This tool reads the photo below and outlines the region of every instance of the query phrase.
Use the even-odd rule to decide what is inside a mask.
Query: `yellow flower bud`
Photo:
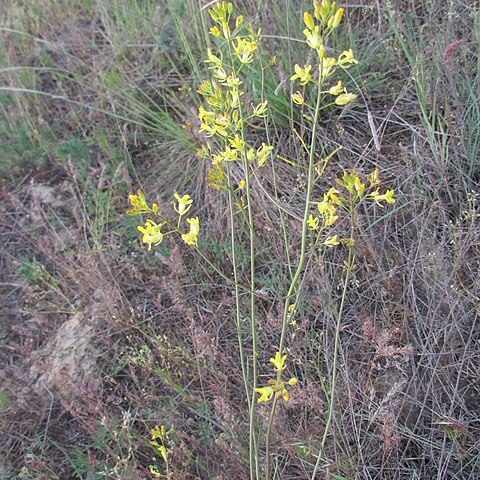
[[[339,8],[333,18],[332,27],[332,29],[334,29],[338,27],[342,19],[344,13],[344,9],[343,8]]]
[[[244,16],[243,15],[239,15],[241,16],[238,16],[236,20],[235,25],[237,29],[243,24],[244,20]]]
[[[294,93],[291,96],[293,102],[298,105],[302,105],[304,104],[304,100],[303,95],[299,92],[298,91]]]
[[[324,241],[324,245],[328,247],[332,247],[340,244],[339,243],[338,236],[336,235],[332,236],[334,237],[329,237]]]
[[[329,89],[328,93],[336,96],[344,92],[344,88],[341,81],[337,81],[339,82],[334,86]]]
[[[335,99],[335,103],[340,106],[346,105],[358,97],[357,96],[356,94],[349,93],[345,93],[340,95]]]
[[[312,15],[308,12],[304,12],[304,22],[308,29],[313,30],[314,30],[315,26],[314,21]]]

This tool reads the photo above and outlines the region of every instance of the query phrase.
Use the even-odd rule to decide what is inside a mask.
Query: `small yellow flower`
[[[384,195],[383,193],[381,196],[378,189],[369,194],[368,197],[372,199],[380,206],[382,206],[381,202],[384,201],[390,204],[391,204],[395,203],[396,199],[394,197],[394,190],[387,190]]]
[[[327,57],[328,58],[323,58],[322,61],[319,66],[319,71],[321,79],[324,80],[326,79],[334,73],[335,69],[336,62],[335,58]]]
[[[339,95],[335,98],[335,103],[340,106],[346,105],[351,102],[358,97],[357,96],[356,94],[348,93],[344,93]]]
[[[294,80],[298,79],[300,83],[300,85],[304,86],[312,80],[312,76],[310,73],[311,68],[312,70],[312,65],[307,65],[303,68],[302,68],[297,64],[296,63],[294,67],[295,73],[291,78],[291,81],[296,81]]]
[[[157,450],[160,454],[166,463],[168,460],[168,453],[167,448],[163,445],[158,445],[157,448]]]
[[[388,189],[384,195],[385,197],[385,201],[390,204],[391,204],[395,203],[396,199],[394,197],[394,190],[390,190],[392,189],[389,190]]]
[[[270,358],[270,362],[274,365],[277,370],[277,371],[281,371],[285,369],[285,362],[287,357],[287,353],[282,356],[281,357],[280,352],[277,351],[275,354],[275,357]]]
[[[305,29],[304,32],[303,32],[306,38],[306,42],[309,47],[315,50],[319,50],[323,45],[322,43],[322,39],[320,35],[319,26],[316,26],[312,29]]]
[[[303,105],[304,103],[304,98],[302,94],[298,91],[294,93],[291,96],[293,103],[297,104],[298,105]]]
[[[334,237],[329,237],[324,241],[324,245],[330,247],[336,246],[340,244],[339,240],[337,235],[332,236]]]
[[[253,62],[253,54],[257,49],[257,45],[255,41],[247,39],[241,38],[236,39],[237,45],[234,44],[234,49],[238,59],[242,64],[247,64]]]
[[[273,149],[273,146],[268,146],[264,143],[262,143],[262,146],[258,148],[256,154],[258,162],[258,167],[262,167],[266,162],[268,157]]]
[[[236,20],[235,23],[235,25],[237,29],[242,25],[244,21],[244,17],[243,15],[239,15]]]
[[[243,150],[244,144],[244,142],[238,134],[236,134],[234,138],[229,138],[229,142],[233,149],[239,150]]]
[[[363,182],[361,182],[360,178],[357,176],[355,179],[355,190],[359,198],[361,198],[365,192],[366,186]]]
[[[158,426],[158,425],[152,429],[151,432],[151,439],[153,440],[162,439],[165,437],[166,433],[166,429],[164,425]]]
[[[156,466],[152,465],[150,465],[149,470],[150,474],[151,474],[156,478],[161,478],[165,476],[159,471],[159,470]]]
[[[212,36],[217,37],[217,38],[221,36],[221,33],[217,26],[213,26],[209,31],[209,32]]]
[[[378,185],[382,182],[381,181],[379,177],[379,168],[377,167],[369,176],[368,174],[367,180],[368,178],[371,187]]]
[[[311,214],[310,214],[307,220],[307,224],[309,229],[312,230],[318,230],[319,228],[319,218]]]
[[[128,196],[132,207],[131,209],[127,211],[127,215],[131,216],[140,214],[151,213],[158,213],[158,205],[154,202],[150,208],[148,205],[144,193],[140,190],[138,190],[137,195],[132,194]]]
[[[205,63],[211,63],[217,67],[220,68],[222,67],[222,62],[221,58],[218,57],[212,53],[211,49],[207,49],[207,60],[205,60]]]
[[[157,245],[161,243],[164,236],[161,231],[163,224],[157,224],[151,220],[147,220],[144,226],[137,226],[138,230],[143,234],[142,242],[148,244],[148,250],[151,251],[152,244]]]
[[[239,188],[240,190],[245,188],[246,184],[246,180],[244,179],[243,179],[239,182],[238,186],[238,190]]]
[[[188,233],[181,235],[182,240],[188,245],[193,245],[198,246],[198,237],[200,229],[199,222],[199,217],[194,217],[192,218],[188,218],[187,221],[190,225],[190,229]]]
[[[330,226],[339,218],[336,214],[337,208],[327,201],[323,200],[324,201],[317,203],[317,207],[322,216],[323,224],[324,228]]]
[[[192,205],[193,201],[190,196],[186,194],[181,197],[176,193],[174,193],[174,197],[178,202],[178,207],[174,206],[174,209],[179,215],[181,217],[187,213],[190,209]]]
[[[340,192],[339,191],[332,187],[331,187],[328,192],[324,195],[324,201],[327,201],[335,205],[340,205],[342,202],[341,198],[336,195]]]
[[[260,396],[257,401],[259,403],[264,402],[268,402],[272,397],[274,393],[274,392],[273,388],[269,386],[267,386],[263,387],[255,388],[255,392],[260,394]]]
[[[342,239],[342,243],[349,249],[354,247],[356,243],[355,239],[350,237],[351,238],[348,238]]]
[[[293,377],[287,382],[290,386],[293,386],[297,385],[298,381],[299,380],[295,377]]]
[[[338,82],[335,86],[331,87],[328,91],[329,94],[337,96],[338,95],[344,92],[344,88],[342,84],[342,81],[338,81]]]
[[[358,64],[358,60],[355,59],[354,56],[352,49],[347,50],[349,51],[343,51],[340,55],[337,62],[339,66],[344,66],[342,67],[347,68],[353,64]]]
[[[253,111],[253,115],[257,117],[262,118],[266,116],[267,109],[268,105],[268,103],[265,99],[265,101],[256,106]]]

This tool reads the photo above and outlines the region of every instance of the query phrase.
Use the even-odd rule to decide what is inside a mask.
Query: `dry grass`
[[[0,291],[2,296],[0,322],[0,428],[4,441],[0,448],[0,477],[8,479],[146,479],[154,451],[148,444],[150,427],[162,423],[172,428],[171,449],[173,479],[248,478],[248,423],[245,394],[239,371],[233,287],[181,244],[168,242],[151,255],[140,247],[132,221],[125,216],[127,194],[140,186],[168,209],[172,191],[190,191],[202,218],[202,249],[218,268],[230,276],[230,256],[225,198],[205,185],[206,166],[192,155],[196,143],[195,90],[202,51],[202,24],[192,2],[156,2],[36,0],[28,13],[12,0],[5,7],[0,55],[6,69],[0,72],[1,97],[2,185],[0,191]],[[478,168],[480,128],[478,56],[480,13],[465,2],[442,3],[425,0],[408,6],[399,0],[347,6],[350,20],[339,41],[353,46],[362,62],[353,74],[365,98],[338,118],[324,118],[319,133],[327,149],[340,143],[345,147],[324,179],[329,184],[345,167],[367,172],[379,165],[386,183],[396,189],[398,201],[391,210],[363,209],[357,219],[356,267],[350,283],[341,331],[337,406],[319,479],[475,479],[480,477],[479,364],[480,173]],[[325,425],[335,326],[345,252],[340,248],[311,256],[306,270],[298,325],[289,332],[289,372],[300,380],[288,403],[281,405],[274,425],[272,466],[277,479],[309,478]],[[278,55],[265,87],[278,109],[268,135],[300,168],[278,161],[275,185],[270,170],[263,170],[254,182],[253,198],[258,228],[258,319],[260,343],[269,347],[260,353],[262,372],[276,343],[289,271],[278,210],[269,208],[274,197],[293,215],[283,218],[289,235],[288,254],[292,264],[298,254],[304,157],[288,129],[290,108],[272,93],[288,92],[288,83],[279,86],[272,79],[286,78],[303,47],[269,36],[263,60]],[[297,1],[280,10],[272,3],[258,15],[267,35],[301,36]],[[240,277],[248,277],[248,251],[238,250]],[[244,8],[253,20],[257,2],[245,2]],[[269,410],[260,408],[261,420],[267,423]]]

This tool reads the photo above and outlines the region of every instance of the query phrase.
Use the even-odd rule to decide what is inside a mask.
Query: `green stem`
[[[258,372],[257,365],[257,341],[256,322],[255,299],[255,238],[253,216],[251,198],[250,169],[247,158],[244,127],[244,120],[240,95],[238,95],[238,110],[241,127],[240,133],[243,144],[243,167],[245,176],[246,188],[246,197],[248,217],[248,223],[250,250],[250,315],[252,343],[252,385],[251,398],[249,402],[249,449],[250,479],[254,480],[259,478],[259,468],[257,452],[257,442],[255,428],[255,412],[256,406],[255,397],[256,393]],[[237,77],[241,68],[237,71],[234,66],[234,58],[231,46],[231,39],[227,41],[229,57],[231,62],[233,74]]]
[[[291,282],[285,301],[281,334],[278,350],[281,356],[283,355],[286,333],[288,328],[289,312],[289,308],[292,303],[292,299],[295,297],[294,304],[298,301],[299,292],[297,289],[297,284],[304,267],[306,256],[306,248],[308,229],[307,222],[310,210],[312,193],[314,185],[316,133],[316,128],[318,124],[322,97],[321,85],[319,83],[318,87],[314,118],[312,126],[312,135],[309,152],[308,176],[306,197],[304,213],[302,224],[302,231],[300,255],[299,261]],[[276,402],[273,402],[272,409],[266,435],[266,445],[270,446],[270,438],[274,415],[276,407]],[[266,458],[265,480],[270,480],[270,454],[268,450]],[[281,381],[281,370],[277,374],[277,382]]]
[[[244,352],[241,331],[241,320],[240,297],[237,266],[236,259],[235,229],[234,218],[234,208],[232,194],[230,169],[227,163],[228,202],[229,200],[230,225],[232,261],[235,289],[236,317],[236,325],[242,374],[249,411],[251,407],[250,402],[248,383],[248,374],[244,358]]]
[[[312,136],[310,144],[307,187],[306,198],[302,227],[301,248],[299,261],[287,294],[284,307],[282,328],[279,346],[280,355],[283,355],[283,352],[289,317],[288,310],[292,302],[292,298],[299,295],[296,286],[304,267],[306,256],[306,245],[308,230],[308,226],[307,222],[310,211],[311,203],[311,198],[314,185],[315,162],[316,130],[319,121],[320,107],[322,98],[321,85],[319,85],[318,90],[314,118],[312,126]]]
[[[317,471],[324,451],[327,437],[329,433],[332,421],[335,404],[335,394],[338,375],[337,371],[338,355],[340,340],[340,335],[341,323],[350,276],[353,269],[354,260],[353,245],[349,249],[347,264],[347,268],[343,288],[340,306],[337,316],[336,322],[332,370],[332,378],[330,390],[329,406],[325,428],[315,466],[310,480],[315,480]],[[353,238],[354,228],[354,209],[352,197],[350,197],[350,238]]]
[[[265,445],[266,464],[265,479],[269,479],[270,475],[270,453],[271,433],[276,409],[277,401],[277,397],[275,393],[269,418],[269,421],[266,434]]]

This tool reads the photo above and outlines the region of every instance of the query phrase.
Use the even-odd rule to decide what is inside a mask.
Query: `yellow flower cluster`
[[[138,190],[137,195],[133,194],[129,195],[129,199],[132,207],[131,209],[127,211],[127,215],[132,216],[140,214],[148,214],[152,213],[154,214],[158,212],[158,204],[153,203],[151,207],[148,206],[144,193],[140,190]]]
[[[320,232],[324,231],[327,227],[331,227],[339,218],[339,210],[349,211],[357,205],[363,200],[372,200],[378,205],[382,207],[382,202],[391,204],[395,202],[394,191],[388,188],[384,193],[380,193],[379,186],[381,182],[378,167],[367,177],[368,183],[363,183],[358,173],[354,170],[344,172],[341,178],[337,178],[336,183],[344,190],[343,194],[338,190],[332,187],[327,192],[323,194],[323,200],[316,203],[320,217],[310,213],[307,221],[307,225],[310,230]],[[332,247],[342,243],[348,246],[353,246],[352,239],[347,239],[339,240],[338,235],[327,237],[323,244],[328,247]]]
[[[332,2],[328,0],[323,0],[322,2],[314,1],[314,15],[309,12],[304,12],[303,19],[306,27],[304,33],[307,45],[317,53],[318,64],[316,68],[318,71],[318,81],[314,80],[313,69],[312,65],[306,65],[302,67],[296,63],[294,67],[295,72],[291,77],[291,81],[297,81],[301,86],[305,86],[311,82],[317,83],[323,86],[329,78],[334,74],[337,68],[347,69],[352,65],[358,63],[351,49],[342,52],[338,58],[326,57],[325,50],[325,42],[328,37],[340,24],[344,13],[344,9],[337,6],[336,2]],[[325,92],[336,97],[333,103],[339,106],[347,105],[358,96],[347,91],[340,81]],[[298,105],[303,105],[305,102],[303,95],[299,92],[295,92],[292,96],[292,101]]]
[[[244,124],[252,118],[262,118],[266,116],[268,105],[265,101],[253,107],[248,115],[242,111],[240,102],[244,94],[239,74],[244,66],[252,62],[258,48],[257,41],[260,31],[256,32],[248,25],[244,26],[243,16],[239,16],[235,21],[235,29],[230,26],[233,8],[231,3],[222,1],[209,9],[209,13],[216,25],[210,29],[210,34],[223,43],[223,47],[232,58],[224,62],[222,46],[215,51],[208,49],[206,62],[213,78],[201,82],[197,92],[205,99],[205,104],[199,107],[200,130],[210,140],[200,149],[201,157],[211,159],[212,165],[208,177],[208,183],[212,188],[223,190],[227,188],[223,165],[228,162],[245,161],[249,164],[255,164],[258,169],[266,163],[274,147],[264,143],[258,148],[248,145],[243,136]]]
[[[281,379],[281,374],[285,367],[285,363],[287,356],[286,354],[282,355],[277,351],[274,357],[269,360],[274,366],[277,376],[275,380],[271,379],[267,381],[267,386],[260,387],[255,389],[255,392],[260,395],[257,401],[259,403],[270,401],[274,395],[278,398],[282,398],[286,401],[288,401],[289,397],[287,386],[294,386],[298,383],[298,379],[294,377],[291,378],[286,382]]]
[[[187,233],[181,233],[179,229],[183,218],[188,212],[192,206],[193,201],[188,194],[181,196],[174,192],[174,197],[176,201],[173,208],[178,215],[178,219],[177,228],[167,232],[162,232],[162,228],[168,223],[164,220],[157,222],[148,218],[143,225],[137,227],[142,234],[142,242],[148,245],[148,250],[152,250],[152,245],[157,246],[162,242],[165,236],[175,232],[180,234],[183,241],[188,245],[198,246],[198,237],[200,230],[199,221],[199,217],[188,218],[189,230]],[[137,195],[133,194],[129,195],[129,198],[132,208],[126,212],[129,215],[136,215],[147,214],[159,216],[159,210],[158,205],[154,203],[149,207],[144,194],[141,190],[138,190]]]

